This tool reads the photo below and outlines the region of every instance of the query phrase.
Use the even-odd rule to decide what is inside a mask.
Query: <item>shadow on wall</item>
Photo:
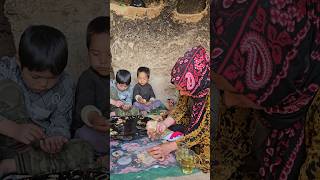
[[[4,13],[11,24],[12,33],[16,48],[22,33],[29,25],[43,24],[55,27],[63,32],[67,38],[69,49],[69,60],[67,70],[76,80],[83,70],[88,67],[87,56],[87,50],[85,41],[86,39],[86,28],[88,23],[94,18],[98,16],[109,15],[109,1],[103,0],[87,1],[89,0],[45,0],[47,1],[39,0],[6,0],[4,4]],[[4,0],[0,1],[4,3]]]
[[[16,52],[16,49],[15,49],[13,36],[11,30],[11,26],[7,18],[4,14],[4,8],[5,0],[0,0],[0,57],[5,56],[14,56]]]

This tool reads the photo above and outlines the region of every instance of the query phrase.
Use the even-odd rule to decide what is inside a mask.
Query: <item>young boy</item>
[[[88,24],[87,31],[87,40],[88,56],[90,67],[82,73],[78,81],[76,92],[74,115],[74,119],[72,127],[73,131],[75,131],[75,138],[83,139],[89,142],[94,148],[98,156],[107,154],[108,150],[109,150],[107,132],[108,131],[107,120],[103,115],[108,115],[110,114],[108,98],[107,97],[110,91],[109,81],[110,82],[111,57],[109,45],[110,40],[109,31],[110,27],[109,22],[109,17],[103,16],[94,19]]]
[[[138,115],[139,114],[138,109],[132,107],[132,101],[133,89],[131,85],[130,86],[131,80],[131,75],[129,71],[121,69],[116,74],[116,80],[111,80],[110,83],[111,92],[110,95],[110,104],[112,105],[111,110],[115,115],[120,116]]]
[[[1,82],[0,87],[0,133],[1,153],[0,172],[4,174],[13,172],[34,174],[63,171],[78,167],[84,167],[91,163],[93,154],[90,145],[84,142],[76,141],[69,141],[70,135],[71,114],[73,103],[73,94],[74,84],[69,75],[63,72],[67,64],[68,52],[66,40],[62,32],[54,28],[43,25],[31,26],[25,30],[20,39],[18,57],[14,58],[5,57],[0,60],[0,78]],[[78,154],[74,154],[79,148],[82,149]],[[68,159],[62,162],[61,159]]]
[[[133,96],[134,106],[138,108],[140,111],[144,112],[148,112],[153,109],[155,109],[161,106],[161,101],[155,99],[155,95],[152,87],[149,83],[150,73],[150,69],[146,67],[139,67],[137,71],[137,76],[138,82],[134,87],[133,92]]]

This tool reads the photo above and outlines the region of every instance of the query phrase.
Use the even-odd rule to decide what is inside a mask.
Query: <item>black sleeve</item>
[[[81,111],[84,106],[89,105],[95,105],[95,85],[93,80],[89,73],[84,73],[86,74],[81,75],[78,82],[75,95],[75,101],[73,117],[72,129],[73,133],[79,128],[83,126],[84,124],[81,118]]]
[[[156,97],[153,90],[152,86],[150,84],[150,91],[149,89],[150,93],[150,98],[153,98],[151,97],[155,98],[156,98]]]
[[[135,98],[136,95],[140,95],[140,93],[139,89],[140,89],[137,84],[134,86],[133,92],[133,96],[132,99],[133,97],[132,102],[133,103],[136,101]]]

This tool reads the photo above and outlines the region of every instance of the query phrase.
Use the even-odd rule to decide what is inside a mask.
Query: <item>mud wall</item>
[[[67,68],[67,71],[71,73],[74,77],[76,79],[82,71],[88,67],[87,58],[87,51],[85,43],[85,37],[86,27],[89,21],[98,16],[109,14],[109,1],[103,0],[97,0],[93,1],[89,0],[20,0],[6,0],[4,7],[4,13],[6,17],[8,17],[11,27],[14,39],[15,45],[17,47],[21,35],[25,28],[31,25],[43,24],[52,26],[57,28],[65,34],[67,38],[69,49],[69,60]]]

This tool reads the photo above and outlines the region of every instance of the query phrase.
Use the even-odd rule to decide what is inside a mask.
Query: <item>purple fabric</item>
[[[92,145],[96,152],[100,154],[104,154],[108,152],[107,148],[109,147],[107,143],[107,133],[101,132],[98,131],[85,125],[84,125],[76,131],[75,136],[75,138],[78,138],[87,141]]]
[[[134,107],[138,108],[140,111],[150,111],[157,108],[161,106],[161,102],[160,100],[156,100],[154,101],[149,105],[142,104],[138,102],[136,102],[134,103]]]

